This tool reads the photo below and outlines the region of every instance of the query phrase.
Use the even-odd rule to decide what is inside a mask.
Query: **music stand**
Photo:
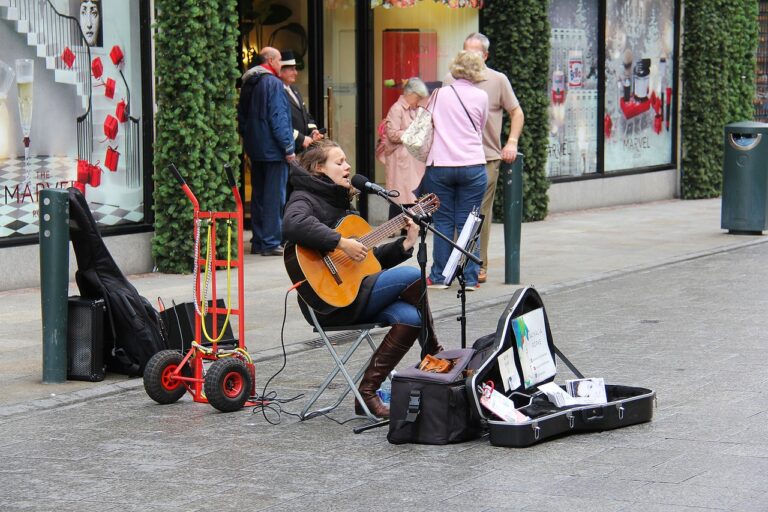
[[[456,277],[460,285],[457,294],[461,304],[461,315],[457,318],[461,323],[461,349],[466,348],[466,285],[464,275],[465,268],[468,262],[467,253],[472,253],[475,249],[479,240],[480,232],[484,219],[484,215],[479,215],[476,207],[470,213],[461,231],[456,243],[457,247],[453,250],[443,271],[444,283],[449,284]],[[457,249],[464,248],[466,253]]]

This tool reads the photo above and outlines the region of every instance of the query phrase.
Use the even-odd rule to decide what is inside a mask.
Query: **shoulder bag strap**
[[[439,91],[439,89],[435,89],[433,93],[430,97],[427,104],[424,108],[431,113],[433,111],[436,104],[437,98]]]
[[[460,102],[473,127],[476,132],[478,131],[475,124],[470,115],[463,102],[452,84],[450,87],[453,90]]]

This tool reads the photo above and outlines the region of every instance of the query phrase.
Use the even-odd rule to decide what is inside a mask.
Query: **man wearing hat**
[[[297,87],[294,85],[297,79],[298,73],[296,60],[294,54],[291,50],[284,50],[280,52],[282,56],[281,63],[281,68],[279,76],[283,83],[286,96],[290,107],[293,132],[296,153],[300,153],[313,142],[323,138],[314,120],[310,114]]]

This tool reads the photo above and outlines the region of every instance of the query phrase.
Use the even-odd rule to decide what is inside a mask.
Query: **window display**
[[[450,61],[462,47],[466,36],[478,30],[480,13],[484,4],[480,1],[447,1],[394,1],[372,2],[374,27],[374,46],[373,51],[374,63],[374,117],[378,122],[386,116],[392,106],[403,93],[403,87],[409,78],[417,77],[425,82],[430,92],[441,85],[443,79],[447,74]],[[384,182],[384,171],[381,164],[377,164],[375,181]]]
[[[548,157],[546,170],[549,177],[578,176],[596,172],[597,157],[597,103],[598,99],[597,80],[597,0],[553,0],[550,5],[549,17],[551,28],[550,42],[551,48],[548,85],[550,90]]]
[[[660,0],[608,0],[606,20],[605,85],[605,114],[603,122],[605,141],[605,171],[609,172],[670,164],[673,156],[673,127],[674,69],[675,16],[674,3]]]
[[[0,9],[4,29],[0,33],[0,187],[0,240],[38,233],[38,195],[42,189],[77,187],[85,194],[97,221],[103,226],[141,223],[144,219],[141,129],[142,104],[140,0],[69,0],[37,3],[35,9]],[[29,38],[27,32],[37,34],[36,40]]]

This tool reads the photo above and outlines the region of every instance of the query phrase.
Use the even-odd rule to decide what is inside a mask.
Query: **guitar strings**
[[[405,214],[400,214],[396,217],[389,220],[380,226],[378,229],[383,234],[378,234],[375,230],[357,239],[366,246],[366,248],[371,249],[385,238],[383,233],[386,232],[385,227],[393,227],[400,222],[405,225]],[[342,257],[335,258],[331,255],[328,256],[334,264],[344,264],[349,261],[353,261],[352,258],[342,251]],[[415,214],[424,215],[425,213],[421,205],[417,204],[413,208]]]

